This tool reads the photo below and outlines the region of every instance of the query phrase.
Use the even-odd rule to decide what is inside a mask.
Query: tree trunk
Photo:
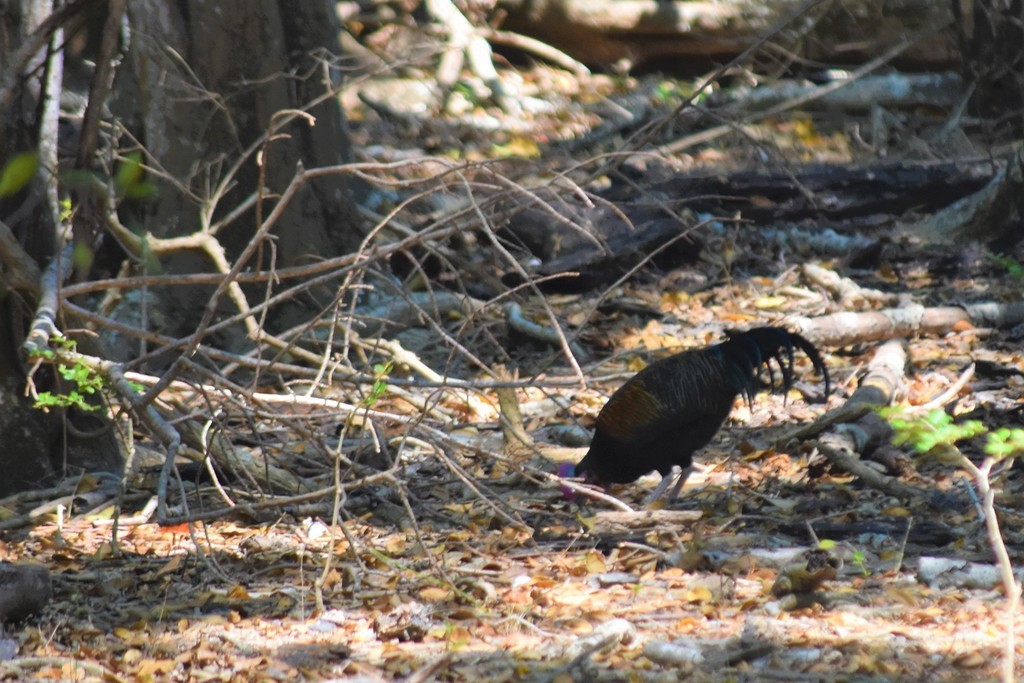
[[[168,3],[161,0],[137,0],[128,7],[132,33],[127,70],[120,75],[114,109],[125,120],[134,122],[136,134],[154,164],[175,182],[153,178],[158,190],[155,198],[142,207],[141,223],[157,237],[184,236],[202,229],[204,212],[216,220],[232,212],[260,187],[259,156],[265,165],[263,201],[218,234],[229,260],[247,245],[260,219],[265,219],[301,163],[306,169],[345,163],[351,157],[341,108],[333,92],[341,76],[329,59],[338,53],[336,19],[329,3],[294,0],[233,0]],[[310,182],[290,205],[275,228],[274,253],[265,249],[263,266],[285,267],[352,250],[359,242],[358,221],[346,182],[339,175]],[[165,331],[178,336],[189,333],[199,312],[194,302],[208,300],[210,290],[179,287],[168,290],[163,298]],[[181,252],[162,260],[161,267],[169,273],[210,271],[210,261],[197,251]],[[305,108],[316,119],[313,125],[298,116],[264,147],[260,143],[280,111]],[[237,163],[241,163],[233,178],[233,188],[220,198],[211,197],[212,190]],[[237,347],[244,342],[239,338],[227,345]],[[317,49],[326,56],[311,56]]]
[[[23,152],[34,153],[38,163],[25,184],[0,196],[0,446],[0,495],[43,483],[46,479],[84,470],[120,471],[121,460],[110,422],[77,417],[72,410],[39,411],[25,394],[27,364],[20,351],[40,298],[40,277],[64,239],[60,232],[57,171],[80,169],[119,191],[113,208],[82,184],[60,188],[60,196],[73,198],[78,277],[115,275],[125,254],[108,231],[107,212],[139,234],[167,237],[188,236],[235,212],[238,216],[215,235],[229,260],[243,250],[301,164],[306,168],[344,164],[349,158],[349,147],[335,90],[339,76],[331,58],[338,53],[336,20],[331,3],[296,0],[223,0],[219,2],[135,0],[121,23],[116,0],[16,0],[0,4],[0,170]],[[306,183],[275,226],[273,243],[264,250],[261,265],[283,267],[350,251],[360,241],[354,204],[342,176],[334,175]],[[143,292],[130,292],[122,298],[128,308],[157,303],[150,320],[165,321],[162,331],[184,336],[192,332],[210,292],[167,287],[154,298]],[[213,270],[209,256],[197,249],[155,254],[143,251],[129,255],[148,272],[187,273]],[[96,58],[119,42],[124,58],[107,102],[111,59]],[[35,389],[60,391],[59,380],[45,365],[31,379]],[[136,152],[146,175],[123,184],[128,152]],[[267,136],[283,110],[303,109],[312,116],[296,116]],[[58,136],[59,106],[77,101],[89,103],[64,119]],[[106,121],[91,145],[88,120],[97,111]],[[70,66],[64,80],[64,57]]]
[[[0,496],[42,483],[56,475],[87,470],[120,471],[121,461],[117,446],[105,420],[90,420],[83,431],[71,425],[78,417],[73,410],[52,409],[49,413],[35,408],[33,399],[26,395],[27,360],[23,358],[21,347],[39,301],[41,273],[55,255],[60,240],[56,172],[58,165],[58,112],[64,59],[57,47],[63,43],[62,20],[37,44],[28,43],[32,35],[54,11],[52,1],[20,0],[0,5],[0,31],[4,31],[0,45],[0,168],[6,169],[35,154],[36,165],[23,184],[0,195],[0,311]],[[31,378],[36,391],[60,390],[49,368],[42,367]],[[66,4],[65,21],[83,16],[99,3],[94,0]]]

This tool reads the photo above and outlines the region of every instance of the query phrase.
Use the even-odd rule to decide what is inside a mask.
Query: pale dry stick
[[[280,293],[260,304],[251,307],[248,314],[238,314],[211,326],[212,314],[204,317],[204,324],[190,335],[155,350],[135,361],[142,362],[183,346],[187,348],[181,355],[188,355],[205,335],[236,323],[264,308],[287,300],[294,296],[295,291],[300,291],[325,281],[336,279],[348,270],[357,269],[363,265],[349,256],[332,259],[334,263],[345,264],[338,268],[285,292]],[[375,258],[382,258],[408,247],[422,237],[416,237],[402,240],[375,251]],[[226,287],[225,283],[233,280],[236,274],[233,270],[241,266],[245,258],[251,257],[251,251],[247,250],[240,258],[229,275],[220,281],[216,294],[221,293]],[[455,234],[461,229],[460,225],[437,229],[436,237]],[[295,177],[305,180],[320,175],[315,172],[302,172]],[[207,313],[215,309],[215,298],[207,305]],[[280,214],[274,213],[267,222],[275,222]],[[267,335],[267,340],[276,343],[280,343]],[[294,194],[293,190],[287,197],[289,201]],[[331,167],[344,171],[346,167]],[[289,190],[295,188],[294,180]],[[318,271],[327,270],[321,266]],[[248,245],[252,247],[256,239]],[[280,202],[277,207],[284,206]],[[285,343],[284,348],[290,348]]]
[[[213,420],[206,420],[203,425],[200,436],[202,444],[208,449],[203,454],[204,456],[203,461],[208,474],[215,489],[227,507],[231,508],[235,507],[235,503],[224,489],[214,468],[213,463],[208,450],[209,444],[207,439],[210,429],[213,424]]]
[[[113,209],[113,201],[108,195],[101,202],[107,228],[118,241],[131,253],[139,257],[148,252],[162,254],[188,250],[197,250],[205,254],[213,264],[217,271],[224,275],[218,284],[218,291],[225,287],[230,298],[243,316],[242,321],[246,328],[248,335],[255,341],[259,339],[260,326],[252,315],[245,295],[239,283],[231,279],[228,274],[231,269],[223,247],[214,235],[203,231],[198,231],[186,236],[166,238],[159,238],[149,234],[143,237],[136,234],[121,223]],[[94,178],[91,185],[98,192],[110,189]]]
[[[574,482],[554,475],[550,475],[548,481],[570,490],[577,494],[603,502],[620,511],[630,513],[636,512],[632,507],[615,497],[600,490],[593,486]]]
[[[971,460],[961,454],[959,464],[971,474],[977,489],[982,495],[983,516],[990,543],[999,568],[1005,597],[1006,638],[1001,671],[1003,683],[1013,683],[1015,679],[1015,641],[1017,608],[1021,598],[1022,588],[1014,575],[1012,562],[1007,550],[995,509],[995,491],[990,482],[991,469],[998,462],[993,458],[987,456],[980,466],[975,465]]]
[[[228,272],[224,281],[217,287],[206,306],[198,327],[188,338],[187,342],[179,357],[165,373],[162,382],[155,385],[141,399],[143,404],[149,403],[176,377],[182,366],[184,359],[191,356],[198,347],[201,340],[208,332],[221,297],[232,285],[238,287],[234,279],[250,260],[269,233],[271,229],[279,220],[295,195],[305,183],[308,174],[300,165],[297,172],[267,219],[258,229]]]
[[[443,384],[445,377],[422,361],[418,355],[404,348],[398,340],[389,340],[381,338],[376,340],[372,343],[371,348],[379,348],[388,352],[396,365],[406,366],[432,383]]]
[[[524,52],[531,52],[539,57],[552,63],[580,77],[589,76],[591,72],[585,65],[563,52],[546,43],[522,34],[507,31],[491,29],[481,29],[485,38],[492,43],[509,45]]]
[[[478,382],[448,377],[442,382],[389,378],[389,384],[403,387],[420,388],[456,388],[467,389],[522,388],[538,386],[535,381],[490,381]],[[151,342],[173,345],[176,340],[156,333],[147,333],[69,303],[64,303],[61,307],[88,322],[132,336],[143,336]],[[202,344],[198,351],[212,359],[256,369],[271,369],[270,361],[243,356]],[[272,367],[280,372],[289,374],[298,378],[312,378],[316,376],[316,369],[276,362]],[[576,379],[546,380],[543,385],[552,388],[578,386]],[[154,385],[160,378],[128,371],[125,375],[144,384]],[[373,383],[376,379],[371,375],[353,372],[345,379],[360,383]],[[195,388],[192,384],[176,380],[169,386],[180,389]]]
[[[939,408],[954,400],[974,375],[976,365],[972,362],[961,374],[959,378],[945,391],[931,400],[923,404],[916,406],[909,406],[903,409],[906,413],[914,413],[927,412],[934,409]]]
[[[553,346],[558,346],[560,339],[557,331],[525,317],[520,305],[514,301],[505,305],[506,321],[510,329],[529,337]],[[573,340],[569,344],[574,355],[581,360],[587,360],[587,352]]]
[[[436,71],[437,84],[445,91],[446,98],[451,91],[463,70],[464,61],[468,59],[470,71],[483,81],[504,111],[517,114],[522,110],[519,102],[507,93],[493,64],[491,47],[485,38],[468,20],[452,0],[425,0],[424,4],[428,12],[447,29],[448,39]]]

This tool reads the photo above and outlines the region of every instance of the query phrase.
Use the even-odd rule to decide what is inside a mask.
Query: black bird
[[[575,466],[575,474],[595,483],[628,483],[655,469],[662,475],[662,481],[649,500],[655,500],[663,494],[670,482],[673,468],[678,465],[683,471],[670,496],[673,500],[690,472],[693,453],[707,444],[714,436],[730,412],[738,395],[748,402],[761,389],[789,391],[793,381],[794,348],[802,349],[824,380],[826,399],[830,391],[830,381],[827,369],[816,347],[803,336],[778,327],[765,326],[742,332],[729,332],[726,341],[702,349],[688,350],[653,363],[631,378],[614,393],[598,415],[593,439],[588,454]],[[773,359],[781,375],[781,382],[777,383]]]

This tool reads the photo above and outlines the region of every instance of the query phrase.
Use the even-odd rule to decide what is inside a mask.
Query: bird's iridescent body
[[[597,483],[628,483],[653,470],[662,474],[663,481],[656,494],[664,493],[674,467],[678,466],[686,473],[692,462],[693,453],[709,443],[729,414],[738,395],[749,401],[762,388],[789,390],[792,385],[795,347],[804,351],[824,380],[826,398],[831,388],[828,371],[816,348],[804,337],[777,327],[761,327],[739,333],[731,333],[726,341],[706,348],[685,351],[651,364],[629,380],[616,391],[598,415],[593,439],[589,451],[576,467],[575,473]],[[673,491],[673,498],[682,484],[682,478]],[[777,383],[775,369],[782,375]]]

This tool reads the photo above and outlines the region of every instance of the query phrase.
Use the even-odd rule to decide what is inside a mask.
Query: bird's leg
[[[677,472],[680,468],[677,466],[673,466],[669,473],[662,476],[661,480],[658,485],[645,501],[644,506],[648,505],[659,499],[665,492],[667,490],[670,483],[676,480]]]
[[[689,476],[695,469],[694,464],[691,465],[680,471],[676,482],[669,494],[668,501],[670,503],[675,501],[682,487],[689,477]]]
[[[655,489],[645,501],[644,506],[649,505],[660,498],[668,488],[669,484],[674,481],[675,483],[667,499],[668,502],[675,502],[682,487],[694,471],[702,472],[706,470],[706,466],[692,462],[689,466],[683,469],[678,466],[674,466],[668,475],[663,476],[657,487]]]

